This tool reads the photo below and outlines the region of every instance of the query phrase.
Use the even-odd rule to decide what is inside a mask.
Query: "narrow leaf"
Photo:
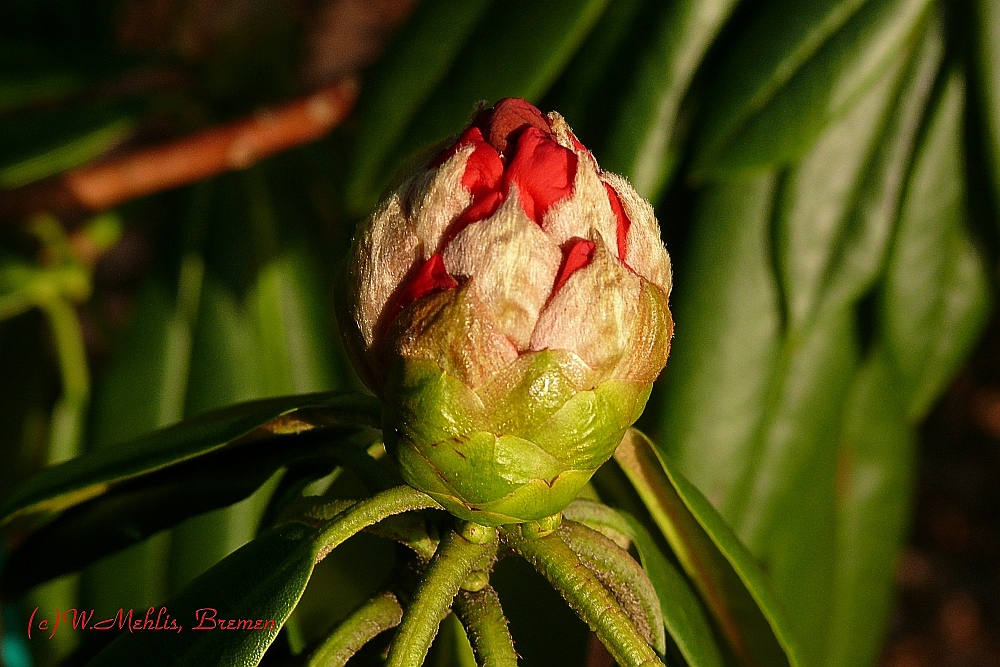
[[[366,84],[358,106],[359,125],[350,194],[354,207],[363,210],[371,206],[369,199],[378,195],[379,184],[374,182],[382,173],[385,161],[390,151],[399,141],[411,119],[446,74],[473,29],[491,3],[487,0],[426,0],[418,4],[412,15],[380,60]]]
[[[691,578],[736,654],[746,664],[761,667],[796,666],[802,664],[784,613],[751,555],[703,495],[674,468],[665,457],[659,456],[649,440],[633,428],[628,433],[614,456],[644,501],[651,515],[677,556],[687,575]]]
[[[682,0],[666,4],[660,15],[654,38],[643,46],[643,53],[631,78],[631,84],[620,103],[620,111],[613,122],[607,154],[601,157],[606,169],[628,177],[642,196],[655,201],[673,172],[679,157],[680,143],[677,134],[678,112],[691,81],[705,54],[739,0]]]
[[[181,594],[164,604],[165,613],[177,622],[178,631],[144,631],[123,633],[91,662],[93,666],[130,664],[157,665],[212,665],[244,667],[258,664],[298,601],[311,575],[315,563],[317,531],[300,524],[285,524],[242,547],[195,580]],[[224,620],[225,626],[220,629],[219,623]]]
[[[688,582],[663,554],[646,528],[637,520],[626,513],[596,502],[576,500],[564,512],[564,518],[583,524],[605,534],[613,540],[622,535],[635,546],[642,564],[659,598],[665,627],[682,655],[690,667],[721,667],[724,663],[715,642],[714,636],[705,611]]]
[[[706,118],[697,143],[694,170],[703,175],[718,175],[790,161],[801,155],[829,122],[841,115],[851,103],[882,75],[897,53],[915,38],[916,30],[932,5],[928,0],[827,0],[805,3],[788,0],[766,4],[730,50],[705,104]]]
[[[24,514],[63,509],[105,492],[113,485],[211,452],[232,443],[237,446],[274,435],[302,432],[318,428],[378,424],[380,411],[377,399],[338,392],[258,400],[233,406],[200,416],[120,445],[103,448],[55,467],[46,469],[21,486],[3,505],[0,514],[7,520]]]
[[[926,133],[916,155],[900,214],[899,227],[891,252],[881,299],[881,321],[889,353],[898,370],[908,405],[907,414],[912,421],[920,420],[955,372],[977,338],[989,309],[988,283],[984,259],[966,229],[967,210],[962,153],[962,125],[965,91],[961,73],[954,70],[948,73],[942,92],[927,121]]]
[[[883,351],[877,349],[859,373],[845,406],[844,424],[838,449],[837,506],[837,563],[832,600],[827,618],[828,636],[823,664],[829,667],[852,667],[874,664],[887,626],[892,599],[894,566],[905,538],[912,496],[915,461],[915,437],[905,418],[905,407]]]

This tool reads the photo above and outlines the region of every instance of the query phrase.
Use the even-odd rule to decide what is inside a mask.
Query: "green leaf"
[[[932,20],[908,67],[904,72],[901,88],[895,100],[886,126],[873,151],[843,231],[844,236],[829,264],[825,300],[836,303],[855,303],[872,288],[883,268],[898,215],[904,187],[917,142],[920,128],[936,81],[944,51],[943,27],[940,20]]]
[[[211,412],[125,443],[100,449],[55,467],[46,469],[24,484],[5,502],[0,511],[5,521],[20,515],[64,509],[105,492],[114,485],[209,453],[231,444],[237,447],[272,436],[306,431],[319,428],[368,425],[377,426],[380,419],[379,403],[375,398],[343,393],[323,393],[299,396],[290,396],[254,401]]]
[[[557,3],[540,3],[529,0],[506,0],[490,4],[488,15],[479,24],[454,61],[453,65],[415,116],[367,192],[364,209],[370,208],[377,193],[384,185],[393,168],[414,152],[457,132],[463,127],[480,101],[494,102],[503,97],[521,97],[537,102],[563,69],[600,15],[609,0],[569,0]]]
[[[873,154],[879,143],[906,61],[901,56],[856,104],[841,118],[827,126],[811,149],[792,169],[784,183],[779,199],[775,235],[775,250],[790,335],[795,335],[814,317],[817,310],[827,305],[826,288],[831,279],[834,265],[845,242],[859,192],[868,177]]]
[[[982,97],[980,101],[987,140],[987,151],[992,163],[992,177],[996,200],[1000,201],[1000,6],[992,0],[977,0],[975,4],[976,56],[973,61],[978,68],[978,86]]]
[[[122,142],[131,134],[135,127],[135,122],[130,119],[118,119],[105,126],[46,150],[25,160],[0,168],[0,188],[13,189],[87,163],[95,159]]]
[[[403,135],[409,122],[447,73],[460,49],[490,4],[489,0],[426,0],[418,4],[410,18],[379,61],[365,87],[357,109],[359,125],[350,197],[355,208],[363,209],[370,206],[369,199],[378,195],[376,180],[383,175],[387,156]]]
[[[828,123],[839,116],[884,73],[899,51],[913,40],[918,26],[933,5],[927,0],[823,0],[814,3],[789,0],[767,3],[741,35],[727,55],[705,103],[705,119],[696,143],[694,171],[704,177],[763,167],[793,160],[803,153]]]
[[[689,584],[669,560],[665,557],[648,531],[638,520],[626,513],[595,502],[577,500],[570,504],[563,513],[566,519],[584,524],[616,541],[619,535],[627,538],[636,547],[642,564],[659,598],[666,628],[684,659],[690,667],[721,667],[724,663],[718,649],[705,611]]]
[[[955,70],[947,73],[943,89],[928,118],[926,132],[918,149],[902,205],[898,229],[890,255],[881,296],[881,324],[890,357],[895,366],[908,404],[907,415],[914,423],[922,418],[967,355],[983,327],[989,308],[989,291],[984,259],[966,229],[967,210],[962,152],[962,126],[965,92],[961,73]]]
[[[342,457],[340,450],[351,446],[328,443],[329,435],[319,433],[317,437],[303,436],[263,440],[249,445],[225,448],[113,486],[108,492],[73,507],[27,537],[4,563],[0,586],[5,596],[17,597],[35,585],[65,573],[75,571],[105,556],[135,544],[190,517],[231,505],[248,497],[285,464],[310,464],[321,470],[334,468]],[[158,552],[164,545],[150,545],[139,551],[148,560],[142,565],[143,557],[119,559],[102,566],[116,565],[119,573],[129,568],[135,578],[157,579],[163,558]],[[147,592],[136,599],[136,605],[156,603],[163,597]],[[229,553],[230,548],[202,567],[201,572]],[[225,527],[216,526],[216,536],[229,545],[228,534],[218,535]],[[104,574],[104,566],[88,574],[93,578]],[[105,610],[109,606],[97,604],[104,598],[100,596],[91,605]],[[156,582],[143,580],[131,584],[150,586]]]
[[[739,0],[682,0],[667,3],[658,18],[657,29],[652,39],[643,46],[643,52],[631,77],[631,83],[620,103],[620,109],[611,126],[611,135],[607,152],[602,158],[605,168],[628,177],[642,197],[656,201],[672,174],[679,158],[680,145],[677,124],[681,103],[706,52]]]
[[[832,599],[826,619],[828,630],[825,657],[822,663],[828,667],[852,667],[874,664],[886,629],[893,596],[893,572],[898,553],[904,542],[910,512],[915,462],[915,437],[905,419],[905,407],[883,350],[876,350],[859,372],[845,405],[844,423],[837,454],[837,562]]]
[[[152,631],[123,633],[91,662],[92,666],[130,664],[159,665],[227,665],[243,667],[258,664],[298,601],[312,573],[316,557],[318,531],[299,524],[284,524],[245,545],[195,580],[179,595],[164,605],[166,611],[182,629],[178,632]],[[215,619],[248,619],[252,627],[258,619],[263,622],[264,629],[256,630],[227,630],[195,629],[199,624],[208,628]]]
[[[695,211],[687,264],[677,281],[674,314],[678,326],[663,387],[651,403],[659,402],[659,410],[647,409],[646,417],[665,451],[718,508],[726,505],[744,466],[752,455],[749,447],[764,412],[773,368],[780,350],[781,321],[780,300],[769,251],[769,237],[776,178],[764,175],[712,184],[701,194]]]
[[[689,577],[695,585],[738,658],[747,664],[757,667],[797,666],[802,664],[790,626],[781,607],[751,555],[703,495],[674,468],[667,458],[660,456],[645,436],[632,428],[616,452],[614,457],[631,481]]]
[[[615,86],[607,83],[620,80],[623,69],[629,66],[628,51],[636,46],[635,34],[649,6],[643,0],[618,0],[609,3],[599,19],[543,101],[545,108],[557,110],[573,128],[575,134],[588,144],[601,129],[610,106],[600,102]]]

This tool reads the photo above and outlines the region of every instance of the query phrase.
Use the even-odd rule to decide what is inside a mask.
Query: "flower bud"
[[[665,365],[673,326],[667,303],[672,271],[651,206],[622,178],[601,170],[558,113],[543,115],[526,101],[511,98],[479,113],[468,127],[425,167],[400,186],[358,230],[349,258],[347,300],[340,314],[346,346],[365,383],[385,401],[384,435],[406,482],[434,497],[454,515],[486,526],[535,520],[560,512],[607,459],[644,408],[653,381]]]

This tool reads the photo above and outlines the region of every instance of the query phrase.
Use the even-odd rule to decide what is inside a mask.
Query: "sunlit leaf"
[[[933,5],[927,0],[824,0],[817,2],[776,1],[765,4],[732,46],[705,102],[705,119],[696,147],[694,171],[703,175],[735,172],[789,161],[802,155],[828,123],[838,117],[889,67],[897,53],[916,38],[916,30]]]
[[[796,642],[784,613],[754,559],[703,495],[674,468],[667,458],[659,455],[646,437],[634,429],[629,432],[616,452],[615,459],[626,473],[687,574],[695,585],[736,655],[748,665],[763,667],[794,666],[803,664],[796,648]]]
[[[965,88],[960,72],[951,71],[929,118],[925,135],[918,149],[901,210],[899,226],[890,255],[885,282],[881,296],[881,321],[890,358],[897,367],[908,404],[907,414],[914,422],[924,415],[973,345],[985,321],[989,295],[983,257],[968,233],[964,172],[961,152],[963,107]]]
[[[338,392],[258,400],[211,412],[125,443],[100,449],[55,467],[46,469],[24,484],[4,503],[0,513],[7,520],[23,514],[64,509],[105,492],[114,485],[209,453],[228,445],[237,447],[273,436],[301,433],[315,429],[330,428],[334,430],[378,424],[380,409],[376,399]]]

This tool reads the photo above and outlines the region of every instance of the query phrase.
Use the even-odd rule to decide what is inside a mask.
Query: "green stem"
[[[455,612],[467,630],[479,667],[517,667],[517,656],[508,627],[508,623],[495,590],[490,585],[477,592],[460,591],[455,600]]]
[[[566,520],[559,532],[563,540],[577,556],[598,578],[613,595],[649,643],[662,655],[666,649],[666,643],[663,614],[658,596],[649,578],[641,566],[623,549],[606,536],[584,525]]]
[[[386,667],[417,667],[422,664],[441,623],[447,615],[453,599],[468,575],[475,569],[487,566],[495,553],[497,546],[495,532],[490,540],[478,544],[468,541],[453,530],[443,540],[434,557],[428,565],[423,578],[404,616],[400,627],[390,649]]]
[[[50,465],[70,459],[79,453],[90,390],[90,381],[82,330],[76,313],[72,305],[61,297],[54,295],[38,303],[49,321],[56,347],[62,383],[62,394],[53,410],[47,460]]]
[[[309,658],[304,667],[343,667],[352,656],[377,635],[399,624],[403,614],[403,610],[395,595],[389,592],[384,592],[372,598],[349,615]]]
[[[369,498],[358,501],[333,517],[320,535],[317,541],[318,547],[316,562],[320,561],[335,548],[354,535],[369,526],[390,516],[404,512],[423,509],[441,509],[440,505],[429,496],[408,486],[400,486],[379,493]]]
[[[662,662],[609,592],[593,573],[587,568],[556,533],[537,539],[524,539],[517,526],[501,528],[502,539],[523,557],[558,590],[570,606],[592,629],[621,667],[664,667]]]

